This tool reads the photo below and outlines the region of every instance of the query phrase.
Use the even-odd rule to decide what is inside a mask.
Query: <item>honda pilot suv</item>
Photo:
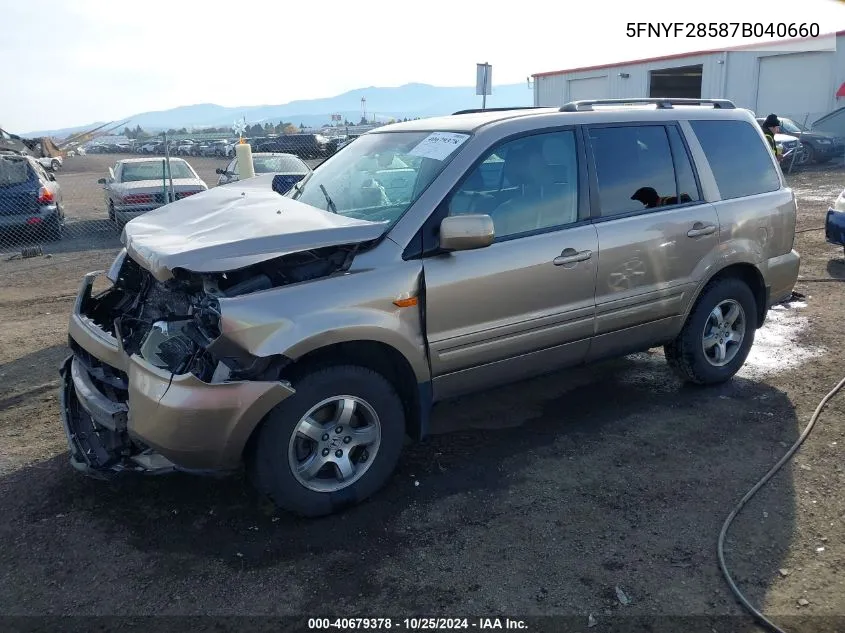
[[[771,305],[789,297],[798,276],[799,256],[793,249],[797,202],[752,115],[727,101],[637,100],[568,103],[564,107],[476,111],[385,126],[363,135],[282,196],[272,189],[272,173],[200,193],[132,219],[122,233],[124,248],[102,279],[96,271],[84,277],[69,322],[70,355],[62,366],[62,414],[73,466],[89,473],[246,470],[257,488],[284,509],[307,516],[325,515],[370,497],[391,478],[406,437],[424,438],[435,402],[563,368],[662,346],[669,365],[684,381],[711,386],[731,379],[742,366]],[[106,288],[93,293],[95,279]]]

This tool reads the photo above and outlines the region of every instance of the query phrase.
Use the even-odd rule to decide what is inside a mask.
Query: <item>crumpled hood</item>
[[[130,257],[160,281],[171,278],[173,269],[180,268],[195,272],[223,272],[233,270],[295,252],[335,245],[366,242],[380,237],[389,223],[349,218],[313,207],[279,195],[272,190],[273,173],[216,188],[179,200],[139,216],[126,224],[121,238]]]

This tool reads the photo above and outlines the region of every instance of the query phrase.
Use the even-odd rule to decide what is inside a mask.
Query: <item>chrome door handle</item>
[[[572,248],[568,248],[563,251],[560,256],[554,258],[553,263],[554,265],[558,266],[580,262],[585,261],[591,258],[592,254],[592,250],[585,250],[579,252]]]
[[[714,225],[705,225],[699,222],[696,222],[693,228],[687,232],[687,237],[695,237],[709,235],[714,233],[718,228]]]

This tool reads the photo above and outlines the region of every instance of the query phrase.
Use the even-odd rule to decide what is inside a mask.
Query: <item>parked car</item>
[[[109,177],[97,180],[103,186],[108,216],[120,229],[133,218],[171,202],[169,194],[170,180],[166,175],[172,175],[174,193],[177,200],[208,190],[207,185],[197,174],[188,162],[180,158],[170,158],[170,174],[165,170],[166,159],[131,158],[117,161],[114,166],[109,168]]]
[[[845,188],[828,211],[826,215],[825,230],[826,241],[832,244],[843,246],[845,252]]]
[[[61,168],[63,164],[63,158],[60,156],[44,156],[36,159],[41,166],[45,169],[55,172]]]
[[[143,144],[139,147],[140,153],[151,154],[156,153],[160,150],[161,143],[157,142],[148,142]]]
[[[356,136],[349,136],[343,137],[338,139],[336,146],[334,150],[335,152],[345,147],[358,137]]]
[[[307,159],[325,158],[331,154],[329,139],[319,134],[292,134],[280,136],[260,142],[255,147],[256,152],[289,153]]]
[[[50,241],[60,240],[64,231],[65,217],[61,189],[53,174],[49,173],[33,158],[10,151],[0,151],[0,235],[23,237],[34,231],[37,236]]]
[[[845,157],[845,139],[822,131],[814,131],[788,118],[780,117],[781,125],[781,130],[785,133],[798,138],[803,146],[802,159],[802,164],[809,163],[825,163],[836,157]]]
[[[214,156],[216,149],[213,143],[214,142],[204,141],[195,146],[196,150],[196,155],[206,157]]]
[[[202,155],[212,156],[225,157],[225,152],[227,145],[229,142],[225,140],[217,140],[209,142],[209,146],[208,153]]]
[[[275,194],[270,173],[175,202],[125,226],[124,249],[109,269],[110,289],[91,295],[96,272],[85,277],[69,321],[71,356],[62,364],[62,415],[74,467],[103,477],[114,471],[235,470],[243,463],[256,487],[280,506],[307,517],[328,514],[368,498],[386,483],[398,462],[405,438],[427,435],[432,403],[565,367],[663,346],[669,366],[686,382],[709,386],[730,380],[743,365],[770,307],[792,296],[801,258],[793,248],[797,204],[753,116],[727,102],[673,100],[657,99],[654,109],[578,101],[562,107],[462,114],[400,123],[373,129],[323,163],[287,195]],[[378,176],[400,169],[404,186],[389,194]]]
[[[179,142],[176,152],[178,155],[185,156],[191,155],[194,148],[195,142],[188,140],[184,140]]]
[[[311,168],[299,158],[291,154],[271,153],[253,153],[253,167],[256,175],[271,173],[276,174],[276,193],[284,193],[312,172]],[[237,156],[223,169],[218,168],[216,172],[219,176],[217,185],[223,185],[239,181],[240,174]]]

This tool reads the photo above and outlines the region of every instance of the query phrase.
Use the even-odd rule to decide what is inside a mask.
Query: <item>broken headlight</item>
[[[185,329],[192,321],[156,321],[152,326],[141,343],[140,354],[143,359],[155,366],[176,373],[183,373],[199,350],[195,343],[185,334]]]

